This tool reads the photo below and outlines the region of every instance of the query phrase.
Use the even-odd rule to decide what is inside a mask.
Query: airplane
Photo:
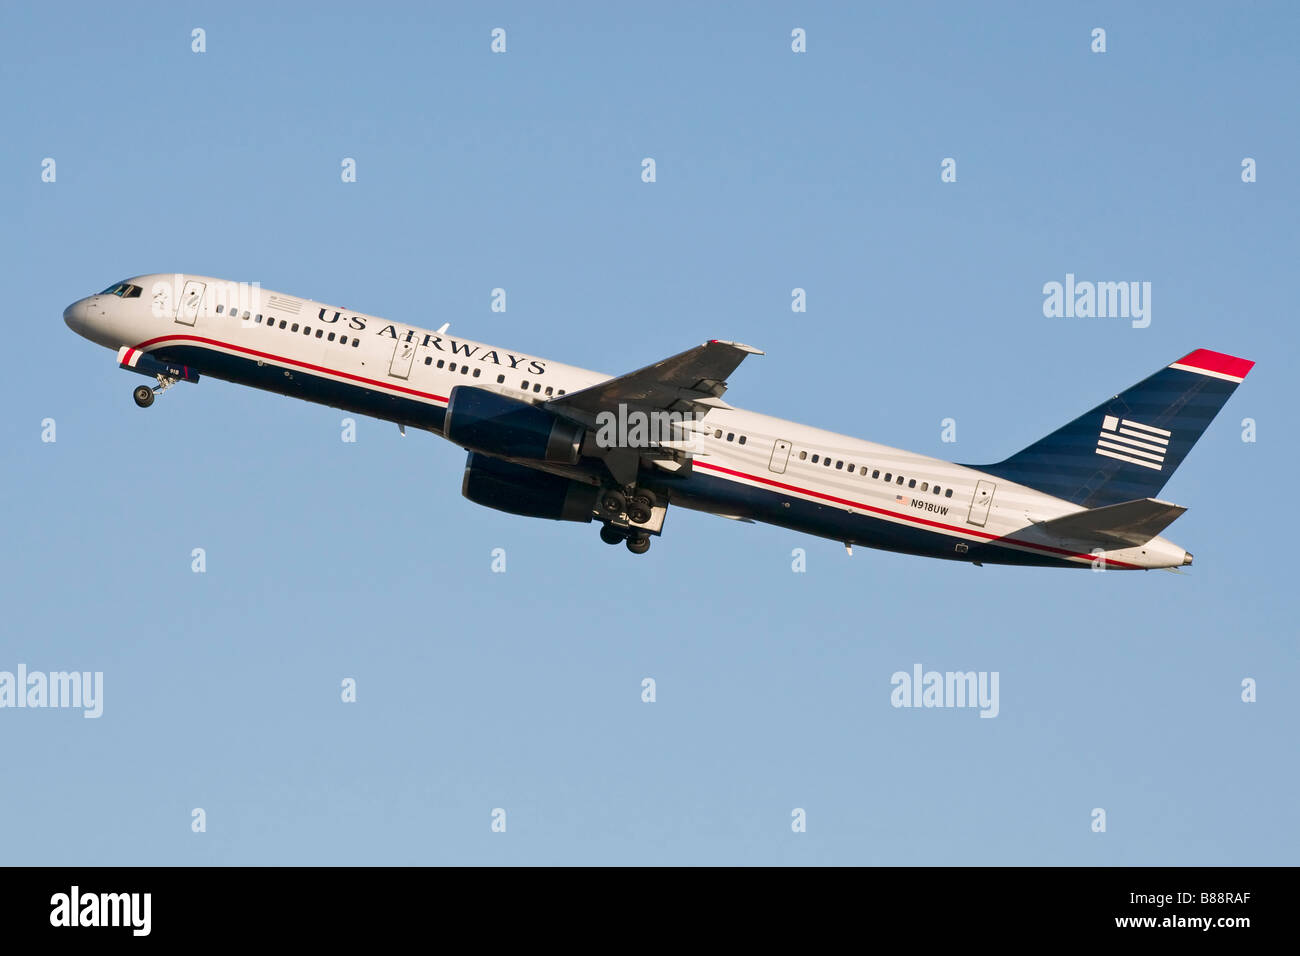
[[[969,563],[1104,569],[1178,569],[1192,563],[1192,554],[1160,535],[1186,508],[1155,497],[1255,363],[1209,349],[1196,349],[1010,457],[988,465],[957,464],[737,408],[721,400],[729,378],[747,356],[764,353],[737,342],[714,340],[616,377],[448,334],[448,325],[433,331],[241,283],[195,275],[150,274],[130,278],[68,306],[63,317],[73,332],[116,351],[119,366],[157,380],[134,389],[135,404],[148,408],[170,386],[207,376],[316,402],[440,435],[468,451],[461,493],[476,504],[521,516],[598,524],[601,540],[642,555],[662,529],[669,504],[749,523],[764,522],[845,544]]]

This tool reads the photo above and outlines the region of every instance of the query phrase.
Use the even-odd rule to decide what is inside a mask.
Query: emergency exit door
[[[968,515],[968,523],[981,527],[985,526],[988,517],[995,488],[995,484],[981,479],[977,484]]]

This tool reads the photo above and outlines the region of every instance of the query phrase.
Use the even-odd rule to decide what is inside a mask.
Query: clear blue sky
[[[0,200],[8,337],[0,669],[104,671],[104,713],[0,710],[4,863],[1295,864],[1298,682],[1292,481],[1296,468],[1297,12],[1294,5],[954,4],[408,4],[47,4],[0,7]],[[175,271],[225,276],[618,374],[717,336],[767,349],[735,374],[728,399],[741,406],[964,462],[996,461],[1197,346],[1254,358],[1259,363],[1162,494],[1190,508],[1168,534],[1197,555],[1191,573],[1093,573],[958,565],[880,553],[676,510],[646,558],[603,546],[592,527],[532,521],[481,509],[459,497],[463,452],[438,439],[362,418],[355,445],[340,442],[340,412],[210,380],[176,387],[146,413],[130,402],[137,379],[60,321],[67,303],[129,275]],[[1001,715],[890,707],[890,675],[913,666],[1000,672]],[[1152,282],[1152,323],[1043,317],[1042,285],[1078,277]],[[507,54],[489,52],[491,28],[507,29]],[[807,289],[808,313],[791,314],[791,288]],[[342,158],[357,159],[358,183],[340,182]],[[492,288],[508,290],[508,312],[489,311]],[[940,183],[942,158],[956,158],[958,182]],[[1242,157],[1258,161],[1258,183],[1241,182]],[[790,52],[792,28],[807,30],[807,54]],[[1258,703],[1240,702],[1242,679],[1258,681]],[[357,679],[358,702],[339,701],[343,678]],[[1088,50],[1096,26],[1108,30],[1105,55]],[[791,833],[791,809],[807,810],[808,832]],[[640,182],[642,158],[657,160],[657,183]],[[1108,811],[1107,833],[1090,831],[1092,808]],[[507,833],[489,832],[495,807],[507,809]],[[191,53],[192,28],[206,29],[207,53]],[[507,573],[491,573],[492,549],[506,549]],[[794,547],[807,549],[807,573],[791,572]],[[190,832],[194,807],[207,811],[207,833]],[[641,702],[642,678],[657,680],[657,702]],[[1244,417],[1257,420],[1258,442],[1240,440]],[[56,159],[57,182],[41,182],[43,158]]]

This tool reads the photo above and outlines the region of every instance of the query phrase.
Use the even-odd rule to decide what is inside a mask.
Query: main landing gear
[[[625,542],[628,550],[634,554],[644,554],[650,549],[650,535],[645,532],[629,528],[627,529],[620,528],[606,521],[599,530],[601,540],[610,545],[616,545],[621,542]]]
[[[651,546],[650,533],[633,525],[644,524],[652,519],[657,502],[653,493],[644,489],[635,489],[625,493],[617,489],[605,489],[598,498],[597,509],[604,521],[599,532],[602,541],[613,546],[623,541],[631,553],[640,555],[647,552]]]

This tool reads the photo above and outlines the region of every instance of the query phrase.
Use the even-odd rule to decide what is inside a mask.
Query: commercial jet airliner
[[[336,407],[438,434],[468,450],[461,493],[479,505],[531,517],[600,524],[601,540],[644,554],[671,504],[748,522],[765,522],[852,545],[973,563],[1124,569],[1176,568],[1193,563],[1191,554],[1159,534],[1186,509],[1155,497],[1255,363],[1198,348],[1002,462],[983,465],[958,464],[736,408],[722,400],[728,378],[755,348],[717,339],[614,378],[509,349],[404,324],[240,283],[199,276],[158,274],[130,278],[67,307],[64,320],[78,334],[116,351],[119,366],[157,380],[134,389],[135,402],[145,408],[170,386],[208,376]]]

